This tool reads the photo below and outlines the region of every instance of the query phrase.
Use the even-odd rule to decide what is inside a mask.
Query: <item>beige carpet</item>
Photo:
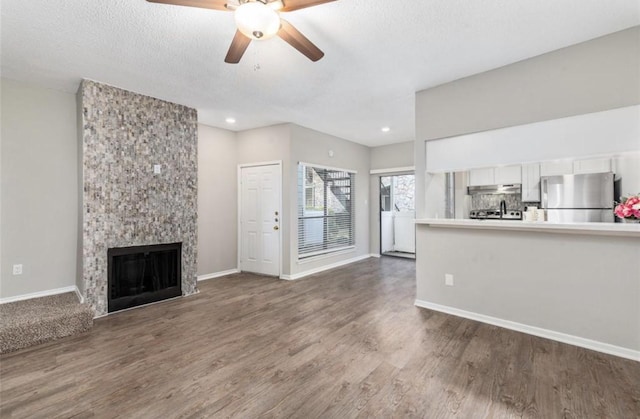
[[[81,333],[90,329],[93,324],[93,311],[87,304],[80,304],[74,292],[8,303],[0,304],[0,353],[10,352],[63,337]]]

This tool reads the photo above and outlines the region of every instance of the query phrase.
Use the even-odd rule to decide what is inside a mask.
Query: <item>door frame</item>
[[[415,167],[412,166],[408,167],[402,167],[386,169],[379,169],[371,170],[370,174],[376,176],[378,180],[377,185],[377,191],[378,201],[377,205],[378,235],[378,251],[381,257],[382,255],[382,215],[381,196],[380,192],[382,184],[382,177],[390,177],[406,175],[411,175],[415,176]],[[417,252],[415,253],[417,258]]]
[[[378,251],[381,256],[383,255],[383,241],[382,234],[383,236],[382,221],[382,197],[381,193],[382,185],[382,177],[389,177],[394,176],[389,174],[380,174],[378,177],[378,185],[377,183],[378,191],[378,231],[379,229],[378,242],[379,242]],[[393,205],[393,187],[391,184],[390,193],[390,204]],[[393,215],[392,216],[392,224],[393,222]],[[393,213],[393,207],[391,211]]]
[[[246,168],[266,166],[277,166],[277,170],[280,178],[280,195],[278,205],[278,212],[280,215],[280,226],[279,255],[278,278],[281,278],[283,265],[283,241],[282,227],[283,223],[282,210],[283,193],[282,160],[277,160],[271,161],[238,164],[237,169],[237,253],[237,270],[242,273],[241,266],[242,236],[241,220],[242,206],[242,169]]]

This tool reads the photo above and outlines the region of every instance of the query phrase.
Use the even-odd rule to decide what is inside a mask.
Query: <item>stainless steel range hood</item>
[[[504,185],[493,185],[471,186],[468,187],[468,195],[500,195],[504,194],[521,195],[521,184],[506,184]]]

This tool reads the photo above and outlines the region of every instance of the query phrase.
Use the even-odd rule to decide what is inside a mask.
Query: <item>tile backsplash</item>
[[[471,196],[471,209],[474,210],[495,209],[499,209],[501,200],[505,200],[508,209],[519,210],[524,210],[521,199],[521,195],[517,194],[477,194]]]

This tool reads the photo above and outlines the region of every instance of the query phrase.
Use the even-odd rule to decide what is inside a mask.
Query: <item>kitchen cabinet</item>
[[[522,167],[522,202],[540,202],[540,164],[534,163],[536,164],[524,164]]]
[[[611,172],[612,170],[611,158],[599,158],[595,159],[578,160],[573,162],[573,173],[577,174],[598,173]]]
[[[471,169],[469,173],[469,186],[491,185],[495,184],[494,181],[494,168],[487,168],[483,169]]]
[[[469,170],[469,186],[495,185],[521,183],[522,179],[521,170],[521,165],[514,165],[512,166],[505,166],[493,168],[473,169]]]
[[[495,168],[495,174],[494,178],[495,182],[494,184],[518,184],[522,182],[521,169],[521,165],[514,165],[512,166],[504,166]]]
[[[598,158],[594,159],[588,159],[571,161],[569,160],[544,162],[540,164],[540,176],[549,176],[579,174],[596,173],[611,172],[612,170],[611,158]]]
[[[568,160],[564,160],[562,161],[554,161],[542,162],[540,165],[540,176],[549,176],[566,175],[573,174],[573,162]]]

